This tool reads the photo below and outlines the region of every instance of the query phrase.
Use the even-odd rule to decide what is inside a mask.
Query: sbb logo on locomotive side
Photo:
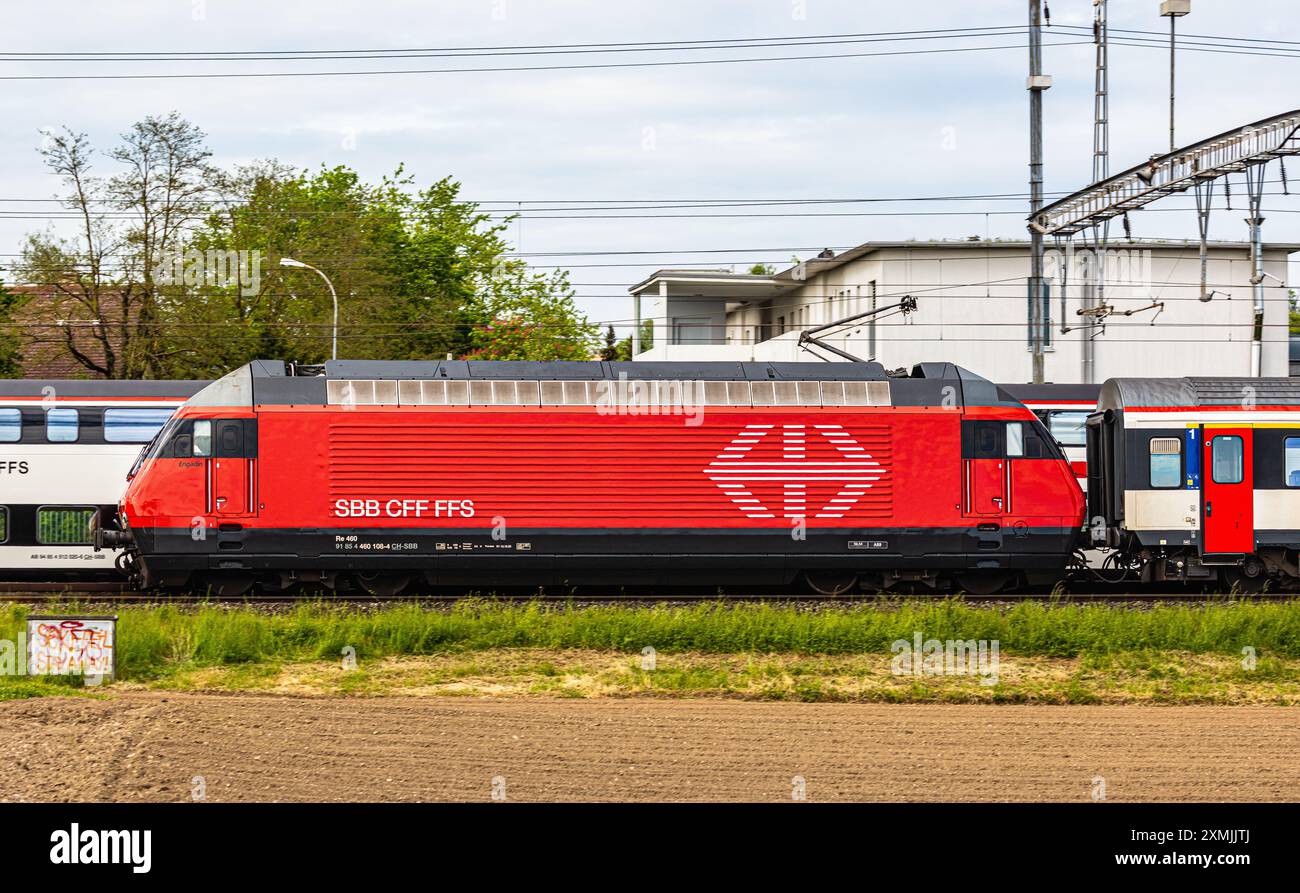
[[[0,474],[15,475],[25,475],[29,473],[29,465],[27,461],[23,460],[12,460],[0,459]]]
[[[472,518],[475,514],[473,500],[451,499],[337,499],[332,509],[335,517],[344,518],[365,518],[388,517],[392,518],[451,517]]]

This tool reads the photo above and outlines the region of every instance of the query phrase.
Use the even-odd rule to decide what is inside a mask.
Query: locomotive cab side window
[[[213,453],[212,448],[213,444],[212,429],[213,424],[211,420],[201,419],[195,421],[193,425],[192,444],[192,455],[198,457],[211,457]]]
[[[1286,437],[1285,442],[1285,475],[1284,479],[1287,487],[1294,488],[1300,488],[1300,437]]]
[[[219,457],[242,457],[244,453],[244,436],[242,420],[221,420],[216,422],[215,437],[215,454]]]
[[[1242,437],[1234,435],[1221,435],[1213,437],[1212,450],[1212,473],[1214,482],[1221,484],[1233,484],[1242,483],[1244,476],[1244,446]]]
[[[1008,422],[1006,428],[1006,457],[1011,458],[1025,457],[1025,437],[1023,424],[1019,422]]]
[[[973,458],[980,459],[1003,458],[1005,454],[1006,427],[1004,422],[982,421],[974,422],[972,443],[973,449]]]
[[[1025,421],[1003,421],[979,420],[963,423],[963,457],[973,459],[1065,459],[1060,449],[1039,419],[1035,418]]]
[[[14,408],[1,408],[0,413],[0,443],[15,443],[21,439],[22,426],[21,421],[21,411]]]
[[[46,411],[46,436],[48,441],[52,443],[72,443],[78,441],[79,431],[79,417],[77,409],[65,408],[55,408]]]
[[[1150,485],[1153,489],[1176,489],[1182,484],[1181,442],[1178,438],[1162,437],[1152,437],[1149,442],[1149,463]]]

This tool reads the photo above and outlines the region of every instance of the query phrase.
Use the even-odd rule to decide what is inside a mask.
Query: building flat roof
[[[640,294],[662,281],[672,284],[707,286],[712,285],[728,286],[730,290],[725,295],[741,300],[754,296],[773,294],[872,253],[884,250],[915,250],[934,249],[968,251],[1015,250],[1028,252],[1031,246],[1030,240],[973,239],[957,240],[922,240],[870,241],[844,250],[830,258],[812,258],[769,276],[732,272],[728,270],[667,268],[658,270],[628,289],[631,294]],[[1199,249],[1200,241],[1187,239],[1140,239],[1134,241],[1116,240],[1108,244],[1109,248],[1146,250],[1165,249]],[[1249,250],[1251,243],[1243,241],[1209,241],[1206,246],[1212,250]],[[1300,243],[1282,242],[1265,242],[1263,247],[1266,252],[1281,251],[1288,254],[1300,252]],[[1088,248],[1081,241],[1075,247],[1076,251]]]

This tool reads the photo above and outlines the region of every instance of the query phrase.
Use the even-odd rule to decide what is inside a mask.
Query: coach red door
[[[1214,554],[1249,554],[1255,552],[1255,539],[1253,521],[1253,495],[1252,428],[1213,428],[1205,430],[1202,480],[1203,534],[1202,552]]]

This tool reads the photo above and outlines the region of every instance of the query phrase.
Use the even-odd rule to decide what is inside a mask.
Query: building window
[[[37,543],[44,545],[89,545],[91,541],[89,524],[95,510],[87,507],[40,507],[37,512]]]
[[[1213,438],[1212,455],[1212,475],[1215,483],[1224,484],[1240,484],[1244,478],[1244,446],[1242,437],[1233,435],[1220,435]]]
[[[1287,487],[1300,488],[1300,437],[1287,437],[1285,441],[1285,479]]]
[[[1048,428],[1054,439],[1063,446],[1086,446],[1086,422],[1090,412],[1084,411],[1051,411],[1048,416]]]
[[[1027,348],[1032,351],[1034,346],[1035,337],[1034,314],[1034,302],[1037,297],[1040,314],[1040,322],[1039,335],[1044,350],[1051,350],[1053,333],[1051,319],[1051,282],[1044,281],[1039,293],[1036,297],[1030,289],[1028,294],[1027,307]]]
[[[0,410],[0,443],[11,443],[18,442],[21,438],[22,427],[20,409],[4,408]]]
[[[47,440],[52,443],[71,443],[77,441],[79,434],[79,418],[77,409],[64,408],[62,409],[49,409],[46,414],[46,432]]]
[[[673,344],[712,344],[712,329],[711,320],[705,316],[695,318],[673,318]]]
[[[149,443],[171,416],[173,412],[169,409],[135,408],[105,409],[104,414],[104,438],[107,443]]]
[[[1180,486],[1182,478],[1181,455],[1181,441],[1177,438],[1155,437],[1149,441],[1149,462],[1150,486],[1155,489],[1174,489]]]

